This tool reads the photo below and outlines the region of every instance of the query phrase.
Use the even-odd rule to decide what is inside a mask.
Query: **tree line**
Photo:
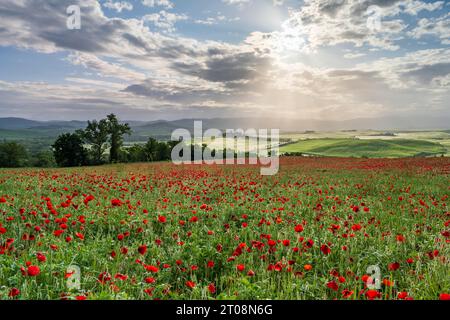
[[[123,135],[131,135],[132,131],[128,123],[122,124],[114,114],[110,114],[105,119],[88,121],[85,129],[59,135],[49,150],[44,150],[31,155],[24,146],[17,142],[0,142],[0,167],[6,168],[17,167],[74,167],[112,163],[154,162],[171,160],[172,149],[181,141],[159,141],[151,137],[145,144],[134,144],[128,147],[124,147]],[[218,152],[223,152],[224,160],[229,152],[234,153],[234,158],[243,157],[249,158],[250,153],[239,153],[233,150],[208,150],[207,145],[196,145],[187,140],[186,143],[190,145],[191,162],[195,160],[194,155],[198,153],[203,155],[206,151],[213,156]]]
[[[33,155],[29,154],[24,146],[17,142],[0,142],[0,167],[24,167],[28,166],[39,167],[73,167],[89,165],[100,165],[108,163],[117,163],[140,162],[163,161],[170,160],[172,149],[179,142],[162,142],[150,137],[146,144],[136,144],[127,148],[123,146],[123,139],[124,135],[131,135],[132,131],[128,123],[122,124],[114,114],[110,114],[105,119],[88,121],[87,127],[83,130],[77,130],[72,133],[65,133],[60,135],[52,145],[50,150],[45,150]]]

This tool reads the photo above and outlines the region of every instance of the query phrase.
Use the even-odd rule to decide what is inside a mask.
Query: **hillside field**
[[[294,143],[283,146],[280,150],[281,153],[303,153],[307,155],[325,156],[332,157],[356,157],[379,158],[395,158],[421,156],[438,156],[448,153],[447,147],[436,142],[422,140],[402,139],[348,139],[320,139],[300,140]]]

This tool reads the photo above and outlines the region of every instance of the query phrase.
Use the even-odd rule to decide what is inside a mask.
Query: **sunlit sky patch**
[[[17,116],[35,119],[89,119],[103,116],[107,112],[114,112],[123,118],[147,120],[204,117],[260,116],[265,117],[338,120],[373,117],[397,116],[406,114],[418,117],[431,114],[436,117],[450,116],[450,2],[417,0],[191,0],[20,0],[2,0],[0,4],[0,111],[2,116]],[[66,26],[66,7],[76,4],[81,8],[81,30],[69,30]]]

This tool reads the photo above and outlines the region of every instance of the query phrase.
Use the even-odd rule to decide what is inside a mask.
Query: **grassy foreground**
[[[450,212],[448,207],[450,162],[449,158],[394,160],[320,159],[284,158],[279,175],[272,177],[259,176],[259,168],[247,166],[174,166],[170,164],[144,164],[73,169],[35,170],[0,170],[0,299],[336,299],[433,299],[446,298],[450,292],[449,263]],[[379,266],[380,290],[367,288],[369,266]],[[80,267],[80,287],[67,286],[75,275],[71,265]]]

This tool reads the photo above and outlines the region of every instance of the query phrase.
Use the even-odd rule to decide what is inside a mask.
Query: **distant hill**
[[[230,129],[267,128],[277,128],[283,131],[291,131],[300,132],[311,131],[362,130],[368,129],[379,130],[430,130],[434,129],[449,130],[450,126],[450,117],[433,117],[429,116],[419,117],[406,117],[363,118],[348,120],[333,121],[329,120],[300,119],[283,119],[263,117],[247,118],[220,118],[202,119],[204,128]],[[11,117],[9,118],[0,118],[0,129],[10,130],[25,129],[52,130],[67,129],[76,129],[85,127],[87,121],[38,121]],[[161,120],[153,121],[122,121],[130,124],[131,127],[138,132],[146,132],[150,134],[153,131],[160,134],[170,134],[175,128],[180,128],[193,129],[194,119],[181,119],[172,121]]]
[[[10,117],[8,118],[0,118],[0,129],[12,130],[19,129],[23,129],[30,128],[38,126],[42,124],[42,122],[24,119],[22,118],[16,118]]]
[[[289,144],[281,149],[285,152],[301,152],[319,155],[350,156],[365,156],[369,157],[435,155],[448,152],[450,148],[450,141],[445,136],[444,132],[449,132],[450,119],[444,117],[440,119],[425,117],[420,121],[395,118],[383,119],[361,119],[340,121],[256,118],[224,118],[202,119],[203,130],[214,128],[224,131],[228,129],[280,129],[281,133],[296,132],[300,133],[315,132],[320,132],[327,136],[326,130],[333,137],[338,137],[343,132],[356,132],[360,130],[371,129],[380,131],[375,136],[383,136],[383,132],[402,132],[418,130],[438,129],[445,137],[440,134],[417,139],[413,141],[386,141],[372,140],[368,142],[364,141],[341,140],[314,140]],[[0,118],[0,140],[19,141],[32,153],[50,148],[58,135],[86,127],[87,121],[38,121],[12,117],[8,118]],[[189,130],[193,135],[194,119],[181,119],[173,121],[160,120],[154,121],[121,121],[130,124],[133,132],[131,136],[124,136],[125,144],[141,143],[146,142],[150,136],[158,140],[169,140],[173,131],[180,128]],[[432,142],[420,141],[416,140],[428,140]]]

